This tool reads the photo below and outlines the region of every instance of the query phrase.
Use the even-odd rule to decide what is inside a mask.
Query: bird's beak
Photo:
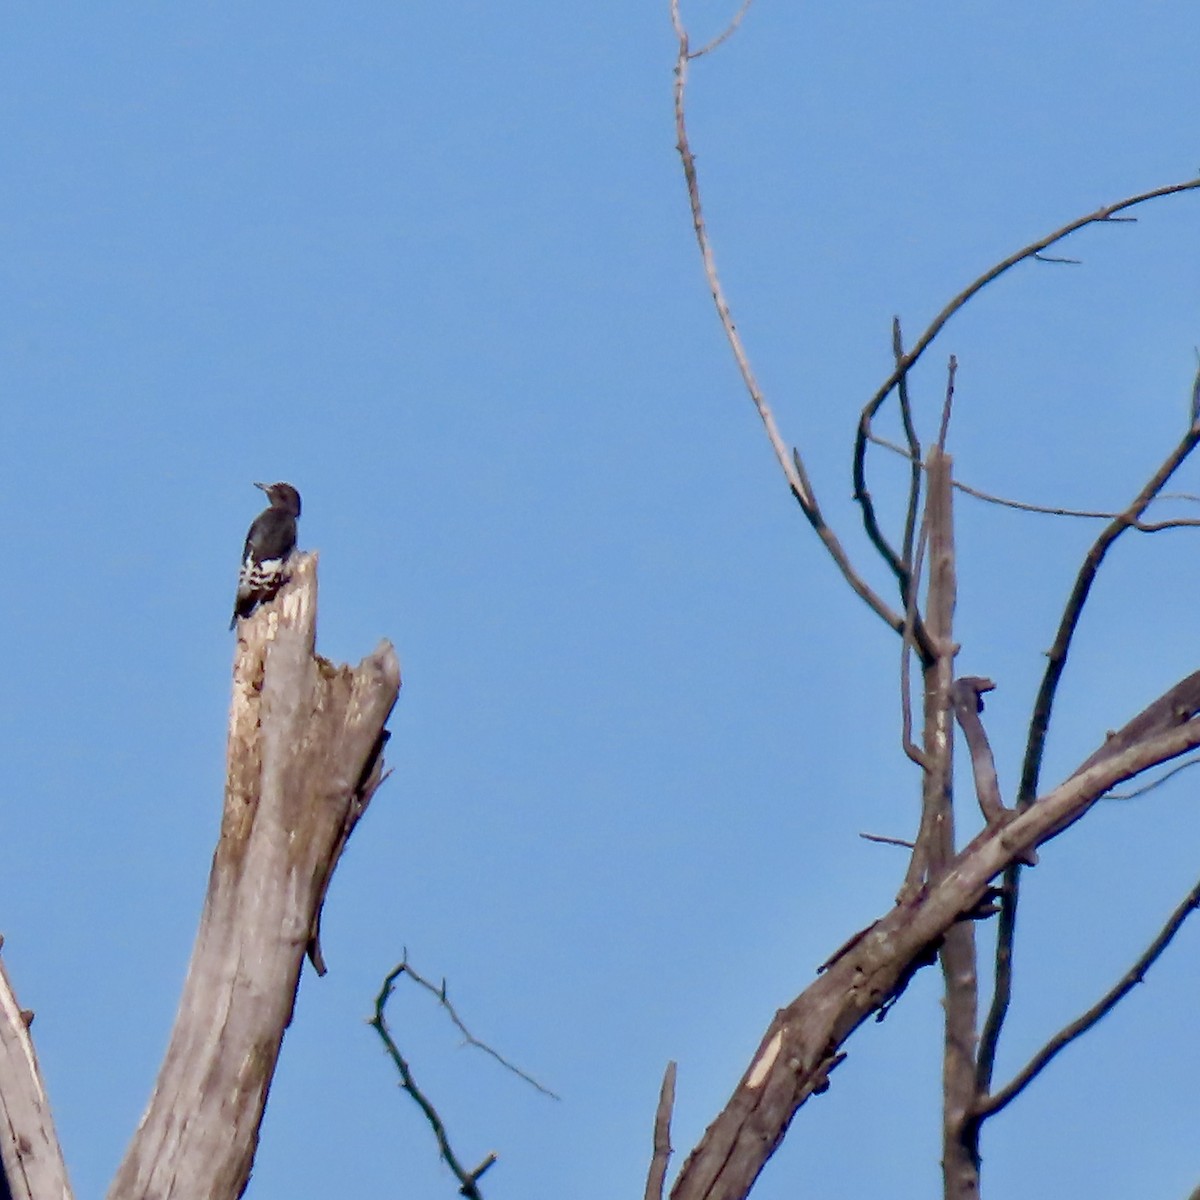
[[[262,490],[266,493],[269,489],[269,485],[259,482],[255,482],[253,486]]]

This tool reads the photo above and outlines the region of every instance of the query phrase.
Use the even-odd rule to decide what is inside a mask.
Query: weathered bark
[[[323,894],[346,840],[381,780],[384,726],[400,688],[399,667],[393,648],[385,641],[354,669],[315,657],[316,556],[297,555],[290,582],[275,600],[239,624],[230,720],[224,814],[198,934],[170,1042],[152,1097],[109,1193],[109,1200],[233,1200],[243,1192],[251,1169],[262,1115],[284,1032],[291,1019],[304,953],[315,938]]]
[[[4,967],[0,963],[0,1080],[4,1081],[0,1095],[0,1157],[3,1167],[0,1183],[0,1197],[11,1197],[15,1200],[70,1200],[72,1194],[29,1031],[31,1015],[20,1008]]]
[[[1108,743],[1122,748],[1111,754],[1103,753],[1010,821],[987,827],[949,863],[948,868],[921,893],[902,902],[837,953],[817,980],[774,1017],[734,1094],[687,1159],[672,1190],[672,1200],[740,1200],[745,1197],[803,1102],[827,1086],[829,1072],[843,1056],[840,1047],[861,1023],[899,994],[916,971],[932,962],[947,930],[978,908],[992,878],[1080,818],[1109,788],[1200,745],[1200,675],[1188,678],[1166,695],[1178,701],[1168,706],[1157,702],[1146,712],[1163,713],[1145,737],[1126,747],[1123,731]]]
[[[953,516],[952,459],[936,446],[930,453],[927,466],[928,494],[926,518],[929,535],[929,590],[925,620],[936,649],[935,659],[925,668],[924,808],[931,813],[928,879],[936,880],[954,858],[955,846],[953,795],[953,690],[955,653],[953,620],[956,603],[956,570]],[[963,1126],[975,1103],[975,1043],[977,1023],[977,1000],[975,936],[972,921],[958,921],[944,931],[939,956],[945,983],[943,1067],[943,1194],[946,1200],[977,1200],[979,1193],[978,1166],[963,1138]]]

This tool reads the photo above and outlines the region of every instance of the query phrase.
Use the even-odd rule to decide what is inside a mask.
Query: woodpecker
[[[301,499],[296,489],[288,483],[279,482],[270,484],[254,483],[267,494],[270,506],[257,516],[249,528],[245,541],[233,616],[229,628],[234,628],[239,617],[248,617],[259,604],[270,600],[284,583],[286,563],[296,544],[297,520],[301,511]]]

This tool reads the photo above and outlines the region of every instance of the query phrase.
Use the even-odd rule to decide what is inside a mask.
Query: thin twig
[[[864,832],[859,833],[860,838],[876,843],[896,846],[911,849],[914,847],[914,843],[908,840],[884,835],[871,834]]]
[[[866,582],[852,565],[840,541],[825,519],[815,495],[811,488],[798,451],[794,451],[795,468],[803,481],[809,499],[807,503],[801,502],[802,511],[850,587],[882,620],[903,636],[905,625],[904,621]]]
[[[409,1065],[401,1053],[388,1028],[385,1016],[386,1005],[394,991],[396,979],[407,969],[404,963],[388,974],[376,998],[374,1015],[368,1022],[378,1033],[401,1078],[401,1085],[422,1111],[436,1138],[441,1156],[460,1184],[460,1194],[470,1200],[483,1200],[477,1185],[478,1178],[495,1160],[495,1155],[489,1155],[480,1166],[473,1171],[464,1169],[450,1146],[445,1127],[437,1110],[416,1084]]]
[[[871,419],[902,377],[915,364],[951,318],[979,292],[1025,259],[1031,258],[1085,226],[1096,223],[1119,223],[1124,220],[1115,214],[1156,199],[1200,188],[1200,177],[1139,193],[1075,219],[1060,228],[1015,252],[988,269],[948,303],[920,336],[901,364],[896,367],[868,403],[865,410]]]
[[[1018,907],[1021,864],[1013,861],[1004,871],[997,898],[999,904],[993,972],[992,996],[980,1035],[976,1064],[976,1087],[978,1095],[986,1095],[990,1088],[1000,1036],[1011,1003],[1013,951]]]
[[[923,468],[921,447],[913,419],[906,373],[901,378],[898,391],[901,419],[907,443],[910,466],[909,496],[906,508],[904,533],[901,552],[903,560],[911,575],[915,533],[920,509],[920,498]],[[893,319],[892,339],[894,360],[898,363],[904,358],[903,340],[899,316]]]
[[[681,18],[679,0],[670,0],[671,19],[678,39],[674,91],[674,112],[678,151],[684,173],[693,225],[705,275],[719,319],[745,387],[757,411],[785,480],[813,529],[818,535],[851,588],[888,624],[899,633],[904,629],[902,619],[866,582],[853,567],[838,538],[821,513],[798,450],[788,451],[778,430],[773,413],[762,392],[735,324],[718,274],[702,208],[697,170],[687,133],[685,102],[689,63],[694,56],[690,51],[688,35]],[[741,18],[739,14],[725,36],[732,32]],[[706,53],[713,47],[711,43],[700,53]]]
[[[1136,524],[1173,475],[1200,442],[1200,425],[1194,422],[1124,512],[1117,514],[1099,535],[1085,557],[1061,617],[1031,717],[1016,804],[1018,810],[1032,803],[1037,793],[1047,734],[1057,692],[1074,634],[1096,577],[1108,552],[1123,533]],[[1020,867],[1015,863],[1005,871],[997,933],[995,981],[992,1000],[981,1034],[978,1064],[978,1080],[981,1093],[989,1092],[999,1039],[1011,1000],[1013,942],[1019,893]]]
[[[1085,558],[1063,612],[1054,642],[1048,654],[1048,660],[1031,719],[1018,794],[1018,804],[1029,803],[1036,796],[1045,744],[1055,697],[1074,635],[1093,584],[1106,555],[1121,535],[1138,521],[1154,498],[1200,442],[1200,426],[1193,425],[1154,473],[1128,507],[1114,518],[1097,538]]]
[[[404,973],[417,984],[436,997],[464,1038],[465,1043],[487,1054],[503,1067],[543,1094],[555,1100],[561,1100],[560,1096],[504,1057],[492,1047],[476,1038],[465,1025],[448,997],[445,980],[438,988],[414,970],[406,959],[394,971],[395,978]]]
[[[917,626],[917,616],[916,605],[928,535],[928,524],[923,521],[910,574],[905,616],[904,634],[901,652],[900,678],[902,729],[902,749],[909,759],[924,769],[927,765],[923,751],[915,744],[912,735],[911,667],[910,652],[914,644],[913,634]]]
[[[1200,758],[1194,758],[1177,765],[1158,778],[1139,787],[1129,792],[1111,792],[1105,798],[1109,800],[1117,800],[1121,801],[1132,800],[1156,789],[1178,774],[1192,766],[1200,765]]]
[[[695,60],[713,51],[727,40],[736,32],[753,0],[744,0],[725,30],[700,49],[691,53],[690,58]],[[676,20],[676,26],[677,33],[680,28],[678,20]],[[678,17],[677,11],[674,15]]]
[[[957,359],[953,354],[949,356],[947,381],[937,443],[939,450],[945,452],[954,396],[957,367]]]
[[[679,0],[671,0],[671,17],[678,40],[678,49],[675,73],[674,102],[677,148],[684,170],[695,235],[699,246],[705,274],[720,321],[744,384],[763,424],[779,465],[792,491],[803,506],[810,500],[793,465],[792,458],[779,432],[772,412],[761,390],[736,327],[717,272],[701,204],[697,172],[687,133],[685,114],[685,100],[689,63],[693,56],[690,52],[688,36],[680,15]]]
[[[1198,882],[1171,915],[1152,943],[1120,980],[1091,1008],[1061,1030],[1041,1048],[1007,1085],[980,1102],[975,1111],[976,1120],[981,1121],[999,1112],[1021,1093],[1061,1050],[1090,1029],[1109,1012],[1139,983],[1143,982],[1147,971],[1162,954],[1190,915],[1200,906],[1200,884]]]
[[[984,502],[1021,511],[1053,516],[1106,520],[1116,519],[1123,514],[1110,510],[1087,510],[1037,504],[1005,497],[985,491],[956,479],[952,485],[957,491]],[[1168,529],[1200,526],[1200,518],[1176,518],[1158,522],[1130,521],[1130,528],[1140,532],[1157,532]],[[869,436],[869,442],[911,461],[911,457],[904,447],[873,432]],[[1154,498],[1155,502],[1173,500],[1200,503],[1200,496],[1187,493],[1162,493]],[[918,464],[918,469],[924,469],[922,464]]]
[[[667,1167],[672,1151],[670,1139],[670,1127],[675,1095],[676,1063],[670,1060],[665,1071],[654,1121],[653,1152],[645,1192],[645,1200],[662,1200]]]
[[[853,489],[853,498],[860,506],[864,530],[875,549],[896,577],[903,597],[907,587],[907,567],[900,555],[888,540],[880,525],[872,497],[866,482],[865,456],[855,456],[852,467]]]
[[[857,427],[853,457],[854,493],[862,508],[864,527],[872,542],[893,568],[894,550],[889,556],[887,544],[880,531],[870,496],[865,487],[865,456],[867,444],[873,437],[872,423],[882,404],[916,363],[952,317],[983,289],[1020,262],[1037,256],[1072,233],[1090,224],[1122,221],[1118,213],[1154,199],[1200,188],[1200,178],[1140,193],[1099,209],[1092,213],[1074,220],[1012,254],[983,273],[947,304],[917,340],[910,351],[899,360],[890,374],[863,408]],[[1200,373],[1192,407],[1200,412]],[[673,11],[679,0],[672,0]]]
[[[1197,363],[1197,370],[1195,375],[1191,394],[1190,413],[1193,424],[1200,420],[1200,348],[1196,349]]]

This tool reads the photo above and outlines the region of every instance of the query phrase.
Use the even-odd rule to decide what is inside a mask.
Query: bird
[[[301,511],[301,498],[295,487],[285,481],[270,484],[254,483],[269,497],[269,506],[254,519],[246,535],[233,614],[230,624],[231,631],[239,619],[249,616],[258,605],[273,598],[285,581],[287,560],[295,547],[297,536],[297,521]]]

